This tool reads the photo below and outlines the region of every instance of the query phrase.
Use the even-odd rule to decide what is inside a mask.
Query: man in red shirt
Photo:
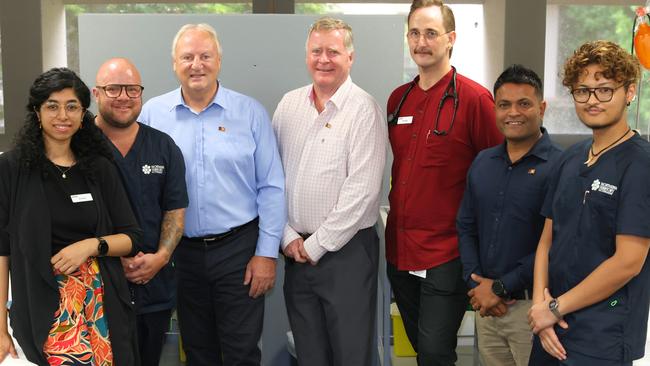
[[[475,82],[457,73],[449,62],[456,37],[453,11],[439,0],[414,0],[408,18],[407,36],[411,57],[418,66],[419,74],[413,81],[399,87],[392,93],[388,101],[389,134],[394,158],[392,169],[392,188],[389,196],[390,206],[386,232],[387,273],[409,338],[417,353],[419,365],[454,365],[456,358],[457,332],[467,306],[466,287],[462,279],[455,220],[464,189],[467,170],[474,158],[481,150],[501,143],[503,138],[495,125],[494,102],[489,91]]]

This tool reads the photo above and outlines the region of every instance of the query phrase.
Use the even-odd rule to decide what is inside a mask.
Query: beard
[[[115,128],[124,129],[130,127],[134,123],[135,123],[140,112],[140,110],[133,110],[134,113],[130,115],[128,120],[124,120],[124,118],[117,118],[115,114],[110,108],[102,108],[100,104],[98,107],[98,112],[101,117],[106,124],[110,126]]]

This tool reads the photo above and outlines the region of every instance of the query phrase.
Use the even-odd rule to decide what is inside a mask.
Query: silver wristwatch
[[[553,298],[549,303],[549,310],[555,315],[557,319],[562,319],[562,316],[560,312],[559,311],[559,302],[557,298]]]

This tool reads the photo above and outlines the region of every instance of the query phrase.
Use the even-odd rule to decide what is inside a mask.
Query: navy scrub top
[[[181,151],[167,134],[143,124],[139,124],[139,130],[133,145],[124,158],[110,141],[114,158],[138,222],[143,231],[142,249],[143,253],[154,253],[158,250],[163,212],[188,207],[188,199],[185,180],[185,165]],[[135,301],[137,314],[156,312],[173,308],[176,303],[176,285],[172,260],[150,281],[144,285],[129,284]]]
[[[604,153],[593,166],[587,167],[584,163],[591,145],[591,140],[578,143],[565,152],[559,162],[542,210],[543,215],[553,220],[553,239],[549,257],[549,283],[552,296],[558,297],[577,285],[604,261],[613,255],[616,249],[615,236],[621,234],[650,238],[650,144],[635,133],[632,138]],[[567,352],[574,350],[583,354],[599,358],[626,362],[643,357],[646,337],[650,292],[648,259],[640,273],[622,288],[604,300],[564,316],[570,327],[566,330],[554,327]]]

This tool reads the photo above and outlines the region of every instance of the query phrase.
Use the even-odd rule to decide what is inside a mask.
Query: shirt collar
[[[326,104],[332,103],[336,108],[340,110],[347,99],[347,97],[352,86],[352,81],[349,75],[345,81],[337,90],[334,95],[330,98]],[[313,105],[314,102],[314,94],[313,83],[308,94],[308,98]]]
[[[549,158],[549,151],[551,150],[552,144],[548,133],[544,126],[540,127],[542,135],[536,142],[533,146],[520,160],[525,159],[530,156],[535,156],[543,160],[547,161]],[[493,150],[491,157],[494,158],[504,158],[507,162],[509,158],[506,146],[507,142],[505,139],[504,142],[499,145],[499,148]]]
[[[228,101],[228,89],[224,88],[221,82],[219,82],[217,92],[212,101],[204,110],[209,109],[212,105],[216,105],[224,109],[227,109]],[[182,95],[182,88],[180,87],[173,91],[172,100],[173,101],[171,106],[170,111],[180,106],[191,110],[189,106],[185,102]]]

